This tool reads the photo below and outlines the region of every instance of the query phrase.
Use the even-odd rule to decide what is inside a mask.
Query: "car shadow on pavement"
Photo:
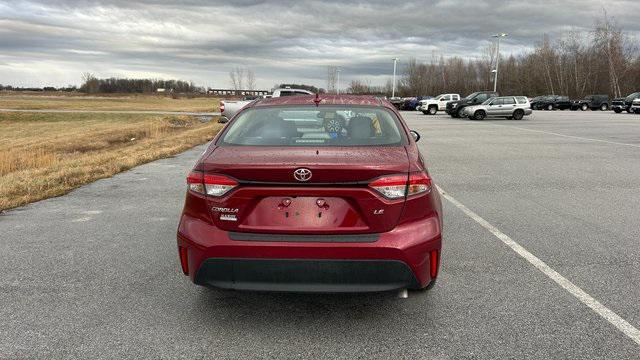
[[[428,307],[430,302],[429,293],[409,292],[409,299],[401,299],[397,297],[398,292],[364,293],[357,294],[341,293],[331,294],[256,292],[226,290],[203,288],[198,301],[199,313],[203,316],[209,316],[213,319],[227,318],[232,313],[234,317],[230,326],[239,327],[238,321],[246,318],[250,322],[250,326],[263,326],[268,329],[275,323],[290,322],[294,319],[306,323],[320,321],[330,326],[331,323],[338,323],[342,326],[348,326],[350,322],[395,320],[401,314],[406,312],[407,305],[418,301]]]

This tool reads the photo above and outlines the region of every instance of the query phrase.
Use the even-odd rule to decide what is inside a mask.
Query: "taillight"
[[[224,112],[225,108],[225,106],[224,102],[221,101],[219,106],[219,110],[221,113]]]
[[[396,199],[430,192],[431,188],[431,180],[425,173],[417,172],[408,175],[392,175],[379,178],[370,183],[369,186],[387,198],[392,199]]]
[[[196,171],[192,172],[188,175],[187,180],[189,190],[202,194],[205,194],[204,179],[204,174],[201,172],[194,172]]]
[[[431,180],[425,173],[419,172],[410,174],[409,179],[407,192],[407,196],[415,195],[427,192],[430,192],[432,184],[431,185]]]
[[[393,175],[379,178],[370,183],[369,186],[384,196],[390,199],[396,199],[400,198],[405,197],[406,193],[407,181],[407,175]]]
[[[237,181],[223,175],[205,174],[193,170],[188,176],[187,179],[189,190],[202,194],[218,197],[227,193],[238,185]]]

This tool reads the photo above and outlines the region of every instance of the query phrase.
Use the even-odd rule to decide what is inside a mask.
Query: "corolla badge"
[[[213,207],[210,209],[214,212],[229,213],[238,213],[240,209],[236,208],[217,207]]]
[[[294,171],[294,175],[295,179],[301,182],[305,182],[311,179],[312,175],[312,173],[309,169],[305,168],[299,168]]]

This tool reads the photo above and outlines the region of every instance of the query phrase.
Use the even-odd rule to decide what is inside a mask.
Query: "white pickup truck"
[[[220,101],[219,107],[221,115],[219,122],[224,123],[228,122],[235,114],[245,106],[250,103],[262,97],[258,97],[254,99],[241,100],[235,101],[225,101],[227,100]],[[302,89],[280,88],[275,90],[271,95],[266,95],[267,98],[274,97],[294,96],[305,95],[313,95],[313,93],[307,90]]]
[[[459,94],[442,94],[430,99],[421,100],[416,110],[422,111],[425,115],[435,115],[439,111],[445,111],[446,109],[447,102],[452,101],[459,101],[461,97]]]

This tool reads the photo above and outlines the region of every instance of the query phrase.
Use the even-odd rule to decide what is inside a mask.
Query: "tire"
[[[589,108],[587,104],[582,104],[580,109],[583,111],[587,111]]]
[[[627,111],[627,113],[632,113],[632,112],[631,108],[629,108],[625,111]]]
[[[486,117],[486,113],[482,110],[477,110],[473,115],[472,119],[475,120],[484,120]]]
[[[622,112],[622,110],[618,108],[614,109],[613,111],[618,114]]]
[[[430,106],[429,105],[428,112],[430,115],[434,115],[436,114],[438,110],[437,106],[432,106],[434,105]]]
[[[423,110],[422,112],[424,115],[428,115],[428,112]]]
[[[462,118],[464,117],[464,108],[459,108],[461,109],[458,109],[456,113],[457,113],[457,117]]]
[[[607,111],[608,109],[608,104],[604,103],[606,104],[602,104],[600,107],[600,110],[603,111]]]
[[[635,109],[634,112],[636,114],[640,114],[640,109]]]
[[[550,104],[546,106],[546,110],[551,111],[553,110],[553,106],[554,105]]]
[[[518,109],[514,111],[512,119],[513,118],[515,120],[522,120],[524,116],[524,111],[520,109]]]

